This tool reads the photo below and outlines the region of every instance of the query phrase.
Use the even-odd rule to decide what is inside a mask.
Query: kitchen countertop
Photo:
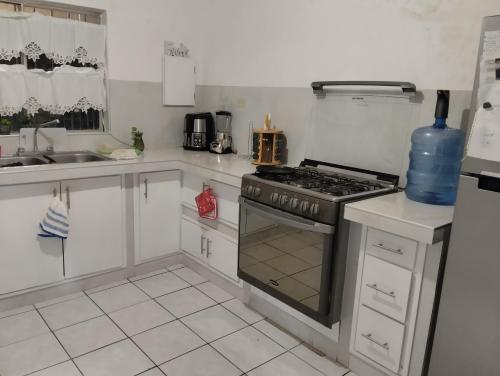
[[[6,168],[0,169],[0,186],[5,185],[19,184],[103,176],[177,169],[194,173],[207,178],[238,187],[241,185],[241,178],[244,174],[254,172],[256,167],[246,158],[231,154],[221,155],[204,152],[186,151],[181,148],[170,148],[158,150],[146,150],[142,157],[131,160],[117,160],[81,163],[55,164]]]
[[[443,232],[447,230],[453,219],[454,206],[443,206],[424,204],[409,200],[406,196],[404,192],[398,192],[352,203],[346,205],[345,214],[345,218],[354,222],[360,223],[409,238],[429,244],[434,244],[442,239]]]

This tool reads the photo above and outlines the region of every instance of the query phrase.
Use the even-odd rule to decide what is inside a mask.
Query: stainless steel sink
[[[43,159],[43,158],[35,156],[14,156],[10,157],[4,157],[0,158],[0,168],[17,167],[27,166],[44,165],[49,163],[49,161]]]
[[[89,151],[80,151],[76,152],[62,152],[44,155],[45,158],[49,160],[53,163],[83,163],[90,162],[107,161],[112,159],[103,156]]]

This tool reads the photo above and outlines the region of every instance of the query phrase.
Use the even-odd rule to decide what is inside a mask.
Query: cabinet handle
[[[147,201],[148,197],[148,179],[145,179],[144,181],[145,189],[144,196]]]
[[[70,190],[69,186],[66,186],[66,197],[67,209],[69,210],[71,206],[70,205]]]
[[[207,238],[207,258],[213,253],[210,250],[210,245],[212,242],[211,240]]]
[[[58,189],[54,188],[52,194],[53,192],[53,197],[57,197],[57,190]]]
[[[205,237],[202,235],[201,234],[200,241],[201,239],[201,243],[200,247],[201,251],[200,252],[202,256],[204,252],[205,251],[203,245],[204,247],[204,243]]]
[[[361,335],[368,340],[373,343],[385,349],[385,350],[389,350],[390,348],[387,342],[383,343],[373,338],[372,334],[370,333],[366,334],[362,333]]]
[[[395,249],[387,247],[382,243],[372,243],[372,246],[379,248],[386,251],[394,253],[399,255],[403,255],[403,253],[401,249]]]
[[[377,284],[368,284],[367,282],[366,286],[374,290],[390,297],[395,298],[396,296],[394,291],[393,291],[387,292],[389,291],[384,290],[377,286]]]

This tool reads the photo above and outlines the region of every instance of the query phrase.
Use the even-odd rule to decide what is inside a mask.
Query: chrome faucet
[[[42,128],[49,127],[53,125],[59,124],[61,122],[57,119],[44,123],[40,124],[34,126],[35,130],[34,131],[33,148],[33,152],[38,152],[38,139],[37,141],[38,133],[39,129]]]

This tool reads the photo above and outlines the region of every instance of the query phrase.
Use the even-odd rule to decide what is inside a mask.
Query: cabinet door
[[[145,261],[153,258],[167,255],[171,253],[178,252],[180,247],[180,230],[181,210],[180,171],[167,171],[163,172],[146,173],[139,175],[140,182],[139,191],[139,212],[138,255],[137,257],[138,261]]]
[[[201,226],[195,223],[185,219],[182,220],[181,235],[181,247],[184,251],[197,258],[204,262],[207,262],[206,253],[207,236],[205,230],[203,230]]]
[[[65,276],[69,278],[124,266],[122,185],[120,176],[111,176],[67,181],[62,182],[62,195],[67,204],[69,212],[69,221],[70,225],[68,238],[64,243],[65,267]]]
[[[208,234],[206,248],[206,252],[208,260],[210,266],[229,277],[237,281],[238,280],[237,273],[238,251],[237,243],[229,240],[221,234],[211,230]]]
[[[32,184],[0,187],[0,249],[2,260],[0,264],[0,294],[2,294],[63,280],[63,268],[62,245],[61,240],[50,238],[41,238],[37,236],[40,222],[46,213],[52,198],[54,189],[59,194],[59,182],[50,183]]]

